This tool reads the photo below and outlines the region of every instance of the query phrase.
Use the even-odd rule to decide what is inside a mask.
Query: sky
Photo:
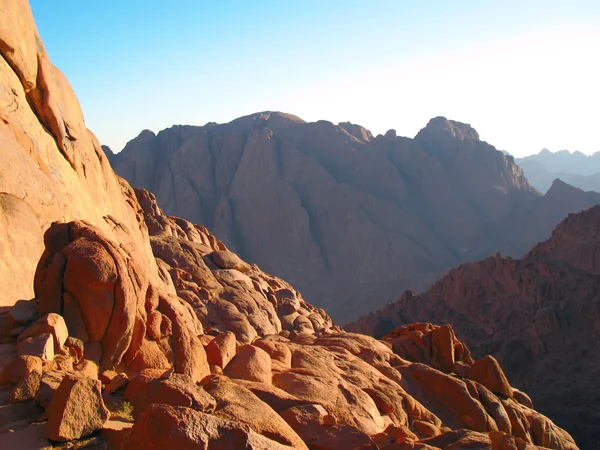
[[[145,128],[156,132],[176,124],[202,125],[208,122],[227,122],[244,115],[266,110],[292,113],[306,120],[350,121],[370,129],[375,135],[394,128],[400,136],[413,137],[432,117],[441,116],[471,124],[483,140],[516,156],[538,153],[542,148],[577,150],[589,154],[600,150],[597,128],[600,115],[600,0],[506,0],[502,1],[364,0],[125,0],[29,0],[38,28],[53,63],[65,73],[80,100],[87,125],[103,143],[118,152]]]

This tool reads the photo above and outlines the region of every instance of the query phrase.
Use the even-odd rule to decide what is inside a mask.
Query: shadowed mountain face
[[[576,187],[589,191],[600,192],[600,151],[590,156],[577,151],[572,153],[566,150],[554,152],[545,149],[537,154],[522,158],[517,158],[516,161],[523,170],[531,184],[542,192],[546,192],[557,178]]]
[[[311,301],[324,308],[341,323],[384,305],[407,287],[420,291],[461,262],[476,260],[498,252],[519,257],[536,243],[548,237],[553,227],[569,213],[600,202],[600,195],[572,191],[564,203],[561,193],[542,196],[530,186],[513,159],[480,140],[473,127],[439,117],[431,120],[414,139],[398,137],[393,129],[374,138],[367,129],[346,122],[337,126],[325,121],[307,123],[289,114],[266,112],[243,117],[224,125],[208,124],[202,127],[176,126],[157,134],[145,130],[112,159],[115,171],[134,185],[154,192],[167,213],[181,216],[195,223],[203,223],[241,256],[291,281]]]
[[[498,359],[515,385],[531,394],[535,406],[570,431],[583,448],[595,448],[600,442],[599,412],[600,388],[597,381],[600,376],[600,206],[569,216],[554,231],[551,238],[536,246],[520,260],[510,258],[492,257],[479,262],[466,264],[454,269],[425,293],[416,296],[407,292],[396,302],[347,326],[347,330],[382,336],[401,324],[423,321],[451,324],[477,355],[490,353]]]

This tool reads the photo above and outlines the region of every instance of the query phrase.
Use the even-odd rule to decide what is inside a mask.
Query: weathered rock
[[[9,383],[16,384],[24,379],[33,372],[42,372],[42,360],[39,356],[23,355],[16,358],[5,367],[0,377],[0,384],[5,384]]]
[[[43,334],[50,333],[54,339],[54,347],[57,349],[62,348],[69,336],[69,332],[63,317],[58,314],[52,313],[44,316],[39,319],[32,325],[25,329],[19,336],[17,340],[18,343],[29,337],[35,337]]]
[[[57,390],[66,374],[64,371],[53,370],[49,371],[44,371],[40,381],[40,385],[35,397],[35,400],[38,404],[47,409],[56,390]]]
[[[333,450],[343,448],[377,449],[378,447],[369,436],[353,428],[345,426],[338,426],[334,424],[326,424],[327,411],[321,405],[309,404],[310,405],[297,406],[282,412],[281,416],[294,430],[303,440],[309,448],[326,449]]]
[[[9,402],[23,402],[33,400],[36,396],[37,392],[39,389],[42,376],[42,371],[33,371],[18,383],[13,390],[9,398]]]
[[[262,349],[251,345],[246,345],[238,348],[236,355],[227,366],[224,371],[225,375],[234,378],[244,379],[250,381],[255,381],[270,384],[272,375],[271,368],[271,359],[268,353]]]
[[[214,377],[204,388],[217,400],[217,407],[214,414],[225,419],[238,421],[249,425],[251,429],[281,444],[303,449],[307,448],[303,441],[277,413],[246,388],[224,377]]]
[[[163,403],[175,406],[183,406],[206,412],[212,412],[215,408],[216,403],[214,399],[201,388],[197,386],[189,376],[182,374],[175,373],[167,378],[158,378],[159,371],[146,370],[131,380],[124,394],[124,398],[132,403],[133,407],[133,415],[137,418],[151,403]]]
[[[152,404],[144,411],[134,425],[129,436],[124,441],[123,448],[155,450],[161,450],[165,448],[177,448],[193,450],[222,449],[279,450],[289,449],[293,447],[285,446],[257,434],[249,426],[203,413],[186,407],[157,404]]]
[[[29,355],[39,357],[44,361],[53,360],[55,351],[54,346],[54,339],[52,335],[47,333],[24,339],[20,341],[17,347],[17,352],[19,356]]]
[[[510,398],[513,394],[513,390],[505,376],[497,360],[493,357],[488,355],[476,361],[471,367],[469,373],[469,377],[473,380],[478,382],[494,393],[503,395]]]
[[[103,426],[102,431],[102,435],[108,443],[108,448],[110,449],[121,450],[127,437],[133,426],[133,423],[119,419],[110,418]]]
[[[220,333],[205,346],[208,362],[218,366],[223,370],[236,355],[236,338],[234,334],[228,331],[229,332]]]
[[[106,408],[102,399],[100,382],[86,377],[66,374],[48,405],[48,421],[45,432],[45,437],[53,441],[67,441],[87,436],[97,430],[101,429],[104,423],[108,420],[110,413]]]
[[[129,380],[126,374],[121,373],[112,378],[112,380],[108,383],[104,389],[104,394],[110,394],[118,390],[124,389],[128,385]]]
[[[245,263],[235,254],[231,252],[227,251],[216,251],[211,254],[212,259],[221,269],[242,269],[245,267]]]

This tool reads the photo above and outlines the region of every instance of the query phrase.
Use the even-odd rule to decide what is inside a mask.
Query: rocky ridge
[[[277,112],[261,112],[225,123],[200,126],[175,126],[155,134],[146,129],[111,159],[116,172],[135,186],[154,192],[165,212],[204,224],[240,256],[293,283],[312,303],[327,310],[341,324],[381,307],[405,290],[423,291],[457,265],[500,253],[519,258],[538,242],[545,239],[566,215],[600,203],[600,194],[575,191],[566,198],[553,191],[544,196],[531,187],[514,160],[480,139],[472,126],[440,117],[432,119],[413,139],[397,137],[395,131],[374,137],[365,128],[347,122],[337,125],[324,121],[308,123],[295,116]]]
[[[479,262],[466,264],[455,269],[424,293],[417,296],[408,291],[397,301],[345,327],[349,330],[381,337],[399,325],[421,321],[450,324],[478,357],[490,353],[496,357],[515,385],[528,392],[539,410],[553,418],[573,434],[583,448],[592,448],[600,442],[599,414],[600,394],[596,381],[600,375],[598,352],[600,345],[600,249],[600,206],[579,213],[570,215],[556,227],[550,238],[536,246],[520,260],[495,256]]]

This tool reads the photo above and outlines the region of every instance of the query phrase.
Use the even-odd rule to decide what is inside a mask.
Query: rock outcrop
[[[597,382],[600,372],[600,363],[597,356],[600,343],[600,206],[579,213],[570,215],[556,227],[550,238],[536,246],[520,260],[495,256],[479,262],[466,264],[453,270],[423,294],[404,293],[399,300],[345,327],[349,330],[381,337],[398,326],[415,322],[449,323],[477,357],[490,353],[499,361],[514,385],[530,394],[537,409],[553,418],[573,435],[583,448],[592,448],[600,443],[600,430],[596,408],[600,401],[600,389]],[[475,370],[472,366],[471,377],[495,391],[482,380],[489,376],[487,370]],[[499,380],[493,384],[506,385],[504,381]]]
[[[551,194],[542,196],[530,186],[514,160],[480,139],[471,126],[440,117],[432,119],[413,139],[399,137],[392,131],[376,137],[358,125],[343,122],[337,126],[324,120],[309,124],[292,115],[265,111],[220,125],[212,123],[204,126],[175,126],[155,134],[147,129],[110,159],[116,172],[135,186],[152,191],[166,212],[205,225],[242,258],[292,283],[312,304],[324,308],[340,324],[383,306],[406,289],[422,291],[456,265],[500,253],[519,258],[538,242],[548,238],[554,226],[570,213],[600,203],[600,194],[575,192],[567,199]]]

